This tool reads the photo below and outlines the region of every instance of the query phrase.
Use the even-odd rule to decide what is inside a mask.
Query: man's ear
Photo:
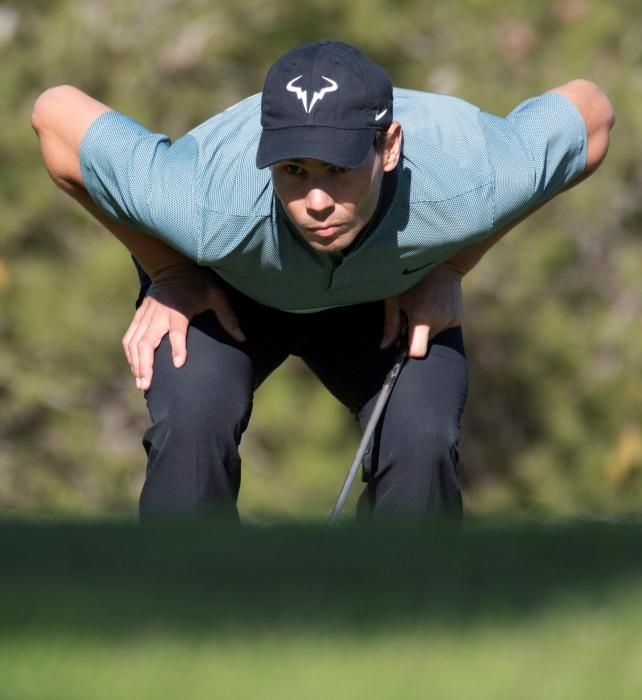
[[[389,172],[395,169],[399,161],[401,153],[402,136],[403,136],[401,125],[397,122],[392,122],[386,132],[385,140],[385,144],[382,155],[383,172]]]

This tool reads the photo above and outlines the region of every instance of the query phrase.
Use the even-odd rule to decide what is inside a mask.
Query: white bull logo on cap
[[[307,99],[308,95],[307,91],[294,84],[303,76],[301,74],[293,79],[287,84],[286,89],[290,92],[296,93],[297,97],[303,104],[305,112],[309,114],[317,102],[323,99],[324,96],[328,93],[337,91],[339,86],[337,82],[324,76],[321,77],[330,84],[328,86],[314,92],[309,106],[308,108]]]

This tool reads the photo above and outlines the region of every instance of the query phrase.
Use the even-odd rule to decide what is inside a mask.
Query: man
[[[366,465],[367,485],[357,509],[364,515],[461,513],[461,496],[457,476],[457,441],[467,387],[467,369],[461,332],[461,278],[500,237],[554,195],[592,173],[606,156],[614,115],[607,97],[590,81],[575,80],[525,102],[502,119],[455,98],[399,89],[393,90],[387,74],[356,48],[339,42],[322,41],[296,48],[279,59],[268,73],[262,95],[251,97],[209,120],[173,143],[68,85],[48,90],[36,101],[32,122],[40,140],[45,165],[56,183],[77,200],[125,244],[152,281],[143,276],[144,297],[122,342],[138,386],[145,390],[152,424],[144,438],[149,464],[140,504],[141,516],[160,512],[235,511],[240,481],[239,443],[250,416],[253,391],[289,354],[299,355],[333,394],[365,423],[393,357],[404,314],[408,321],[410,358],[395,387]]]

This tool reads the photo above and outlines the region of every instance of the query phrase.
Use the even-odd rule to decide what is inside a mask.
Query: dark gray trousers
[[[188,360],[182,369],[174,368],[167,336],[156,351],[152,385],[146,395],[151,424],[143,439],[148,458],[146,477],[140,500],[140,518],[165,513],[227,513],[236,519],[241,467],[238,446],[250,418],[254,389],[291,354],[301,357],[331,393],[358,417],[363,429],[373,408],[377,394],[395,358],[395,350],[379,351],[383,325],[383,302],[334,309],[312,314],[292,314],[265,307],[230,289],[228,294],[248,341],[239,344],[224,333],[212,311],[195,318],[187,336]],[[389,514],[461,515],[462,503],[457,473],[459,426],[467,394],[467,365],[460,327],[436,335],[424,360],[408,360],[398,380],[374,438],[373,448],[366,460],[367,483],[357,506],[361,518]]]

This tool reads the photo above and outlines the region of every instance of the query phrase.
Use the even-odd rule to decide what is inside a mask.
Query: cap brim
[[[315,159],[342,167],[351,168],[357,167],[365,161],[373,143],[376,130],[374,128],[351,130],[317,126],[301,126],[276,129],[263,129],[260,139],[256,159],[257,168],[262,169],[279,161],[295,159]]]

